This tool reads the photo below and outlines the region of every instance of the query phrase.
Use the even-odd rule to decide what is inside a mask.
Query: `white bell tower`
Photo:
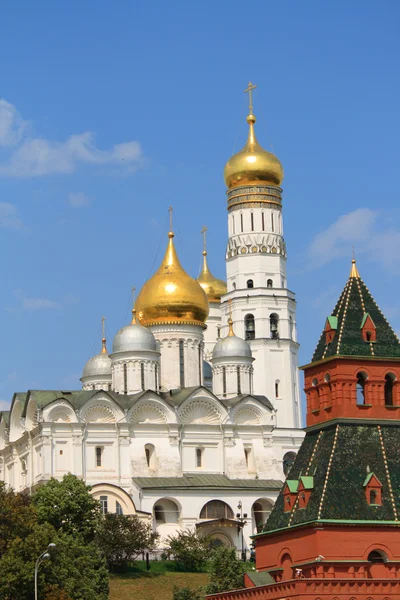
[[[287,254],[283,234],[281,183],[283,179],[283,168],[278,158],[262,148],[255,137],[254,126],[256,120],[252,110],[252,91],[256,87],[249,83],[250,112],[247,118],[249,133],[245,147],[228,161],[225,167],[224,175],[227,187],[228,207],[228,232],[229,236],[226,253],[227,282],[228,292],[222,299],[222,336],[228,335],[229,303],[231,299],[232,318],[236,334],[249,342],[254,359],[253,394],[267,396],[277,410],[277,427],[301,427],[298,361],[298,347],[296,325],[296,303],[294,293],[288,289],[286,271]]]

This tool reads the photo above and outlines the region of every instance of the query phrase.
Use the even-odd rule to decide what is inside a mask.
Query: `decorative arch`
[[[39,420],[39,410],[36,401],[32,398],[30,398],[27,408],[26,413],[25,423],[26,429],[30,431],[35,428],[38,424]]]
[[[14,442],[22,436],[24,432],[24,428],[22,424],[22,419],[23,405],[17,397],[12,405],[10,417],[10,422],[9,441]]]
[[[119,487],[112,484],[105,483],[101,483],[92,486],[91,491],[92,496],[104,506],[105,502],[100,500],[100,498],[107,498],[106,504],[107,508],[107,512],[111,512],[128,515],[134,515],[137,511],[134,503],[130,495],[126,491]],[[119,506],[118,508],[117,502]]]
[[[165,412],[158,406],[153,403],[149,402],[145,402],[133,407],[130,413],[129,418],[129,422],[137,424],[150,423],[158,424],[162,424],[167,422],[167,416]]]
[[[390,561],[393,558],[391,553],[388,547],[383,544],[375,544],[373,543],[368,546],[364,552],[363,556],[363,560],[366,561],[370,561],[369,556],[374,552],[378,552],[381,556],[381,557],[385,559],[384,562]]]
[[[255,528],[255,532],[261,532],[272,510],[274,503],[270,499],[266,498],[259,498],[253,503],[252,508],[252,513],[253,521]]]
[[[60,422],[69,423],[78,421],[76,414],[70,403],[65,400],[56,400],[49,405],[43,412],[43,421],[48,422]]]
[[[285,476],[288,476],[293,465],[295,461],[297,454],[292,451],[288,451],[290,452],[286,452],[283,458],[283,471]]]
[[[233,418],[234,423],[238,425],[259,425],[262,421],[262,417],[261,413],[258,409],[253,406],[242,406],[234,413]]]
[[[225,547],[230,548],[234,547],[234,545],[231,538],[226,534],[219,531],[214,531],[209,534],[210,536],[210,541],[212,548],[216,548],[224,546]]]
[[[197,398],[192,400],[191,400],[183,406],[179,413],[180,422],[184,424],[208,424],[212,425],[221,423],[222,419],[222,416],[216,405],[207,398]]]
[[[225,502],[221,500],[214,499],[206,503],[202,508],[200,512],[200,519],[208,520],[209,519],[234,519],[234,513],[231,507]]]
[[[180,503],[174,498],[163,497],[156,501],[153,506],[153,514],[155,521],[156,525],[169,524],[177,524],[179,520],[181,509]]]
[[[8,431],[7,425],[5,420],[2,416],[0,423],[0,450],[4,449],[6,445],[7,445],[9,440]]]
[[[116,403],[112,401],[110,397],[102,395],[96,395],[89,400],[82,408],[80,412],[80,418],[88,423],[109,423],[119,421],[125,416]]]

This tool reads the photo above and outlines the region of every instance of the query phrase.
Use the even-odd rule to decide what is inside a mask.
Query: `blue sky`
[[[399,4],[393,1],[275,2],[254,0],[250,5],[234,0],[213,2],[111,1],[65,2],[20,0],[1,4],[0,13],[0,265],[1,280],[0,311],[2,354],[0,382],[1,407],[8,404],[13,392],[32,388],[77,389],[84,362],[100,349],[100,318],[106,316],[109,349],[116,330],[129,320],[131,286],[141,287],[161,258],[165,246],[169,205],[173,204],[177,246],[184,267],[196,277],[201,263],[201,227],[207,224],[210,266],[215,274],[223,277],[227,226],[223,167],[232,152],[240,149],[246,139],[246,96],[242,93],[250,79],[257,84],[254,102],[259,142],[279,156],[284,166],[284,226],[289,255],[288,266],[289,287],[297,293],[301,364],[309,361],[324,323],[348,277],[353,243],[361,275],[395,329],[400,331],[399,284],[400,218],[398,184],[399,162]]]

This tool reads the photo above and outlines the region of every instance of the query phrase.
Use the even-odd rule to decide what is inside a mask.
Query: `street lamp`
[[[242,534],[242,549],[241,553],[242,557],[242,561],[245,562],[246,560],[246,551],[244,547],[244,527],[247,523],[246,518],[247,520],[247,513],[243,513],[242,502],[241,500],[240,500],[237,507],[239,511],[236,515],[238,520],[240,521],[239,530],[239,532],[241,528]]]
[[[49,552],[50,551],[56,547],[56,543],[50,543],[45,551],[40,555],[36,561],[35,566],[35,600],[39,599],[38,598],[37,591],[37,582],[39,566],[43,561],[51,558],[51,556]]]

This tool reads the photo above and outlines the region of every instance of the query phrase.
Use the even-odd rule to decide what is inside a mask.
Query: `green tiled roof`
[[[246,572],[246,574],[251,581],[253,582],[254,586],[259,586],[268,585],[272,583],[275,583],[275,581],[271,574],[266,571],[259,571],[261,572],[253,571],[249,571],[251,572]]]
[[[304,488],[308,490],[309,489],[313,489],[314,485],[314,478],[311,476],[302,476],[301,475],[300,480],[303,484]]]
[[[307,507],[300,509],[296,500],[292,511],[284,512],[284,504],[283,491],[279,496],[264,529],[267,532],[309,523],[323,521],[335,522],[342,521],[357,523],[400,523],[400,422],[395,420],[392,424],[379,425],[362,423],[338,423],[308,431],[290,472],[290,480],[298,480],[303,474],[314,477],[314,485]],[[382,484],[382,506],[370,506],[366,500],[364,484],[368,474],[374,474]],[[385,458],[387,462],[387,471],[385,465]]]
[[[336,330],[338,325],[338,320],[336,316],[328,316],[328,318],[327,319],[332,329]]]
[[[282,481],[276,480],[246,479],[229,479],[226,475],[212,474],[195,474],[191,475],[186,475],[179,477],[134,477],[133,480],[138,487],[144,489],[159,489],[200,488],[209,490],[221,488],[256,490],[280,490],[282,486]]]
[[[299,484],[298,480],[286,480],[286,484],[288,488],[291,493],[296,493],[298,488],[298,484]]]
[[[336,356],[400,358],[400,342],[393,330],[382,313],[362,279],[358,277],[350,276],[329,320],[334,316],[337,320],[337,327],[331,327],[337,331],[331,343],[326,344],[325,332],[322,333],[312,359],[312,362]],[[364,342],[360,329],[369,314],[376,327],[376,342]]]

